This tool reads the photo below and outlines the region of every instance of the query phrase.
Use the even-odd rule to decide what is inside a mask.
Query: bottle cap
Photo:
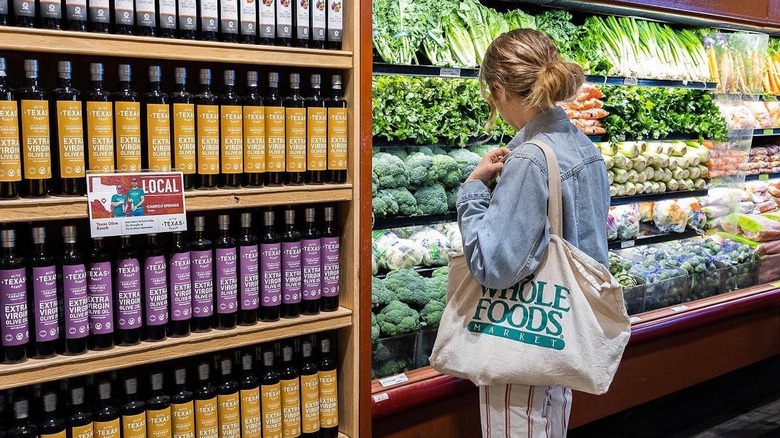
[[[232,361],[228,358],[223,358],[220,363],[220,367],[221,375],[226,376],[231,374],[232,372]]]
[[[63,226],[62,231],[63,239],[65,243],[67,243],[71,244],[76,243],[76,228],[73,226]]]
[[[26,78],[38,78],[38,61],[34,59],[28,59],[24,61],[24,69]]]
[[[176,84],[182,85],[186,84],[187,72],[186,68],[181,67],[177,67],[176,69],[175,67],[175,74]]]
[[[279,74],[276,72],[271,72],[268,77],[269,81],[269,87],[276,88],[278,88],[279,78]]]
[[[248,71],[247,74],[247,84],[249,87],[253,87],[257,86],[258,82],[259,76],[257,71]]]
[[[57,408],[57,396],[56,392],[51,392],[44,394],[42,398],[43,402],[43,411],[47,413],[55,412]]]
[[[90,74],[91,80],[96,81],[103,81],[104,67],[102,63],[90,63]]]
[[[202,216],[196,216],[193,221],[193,224],[195,231],[203,232],[205,229],[205,218]]]
[[[59,77],[65,79],[70,79],[71,77],[72,70],[72,66],[70,61],[59,61],[58,64],[58,69]]]
[[[293,89],[299,89],[300,87],[300,74],[296,73],[291,73],[289,78],[290,82],[290,88]]]
[[[319,74],[312,74],[311,77],[311,87],[314,89],[319,89],[321,86],[321,75]]]
[[[177,368],[174,373],[176,386],[177,385],[184,385],[186,382],[186,368],[184,367],[180,367],[182,368]]]
[[[295,210],[293,209],[287,209],[289,210],[285,210],[285,224],[290,225],[294,225],[295,223]]]
[[[233,70],[225,70],[224,73],[224,81],[225,85],[230,86],[234,86],[235,84],[235,71]]]
[[[316,214],[316,209],[312,207],[307,207],[305,210],[305,221],[308,222],[315,222]]]
[[[333,221],[334,219],[334,214],[335,212],[333,207],[325,207],[324,212],[324,217],[325,221]]]
[[[125,82],[129,82],[131,81],[132,73],[132,69],[130,65],[128,64],[121,64],[118,69],[119,71],[119,81]]]
[[[4,57],[0,57],[0,76],[6,76],[6,72],[5,74],[6,68],[6,61]]]
[[[152,390],[157,391],[162,390],[163,388],[163,373],[161,372],[157,372],[151,375],[151,382]]]
[[[342,79],[341,75],[333,75],[332,78],[332,87],[335,89],[341,89],[342,83]]]
[[[34,227],[32,230],[32,235],[33,243],[36,244],[45,244],[46,232],[44,227]]]
[[[263,354],[263,358],[264,366],[269,367],[273,366],[274,362],[274,352],[272,351],[265,351]]]
[[[330,352],[330,339],[326,338],[324,338],[320,340],[320,349],[321,353],[326,354]]]
[[[248,353],[244,353],[241,358],[242,368],[243,371],[251,371],[253,367],[252,366],[252,355]]]
[[[147,241],[151,242],[152,241],[156,240],[157,234],[155,233],[148,233],[147,236]]]
[[[13,248],[15,244],[15,230],[9,229],[0,230],[0,239],[3,248]]]
[[[198,366],[198,372],[199,380],[204,381],[208,380],[209,379],[210,371],[209,364],[207,363],[200,363]]]
[[[135,377],[130,377],[125,379],[124,383],[126,395],[132,395],[136,394],[137,390],[137,378]]]
[[[284,345],[282,353],[284,362],[291,362],[292,360],[293,354],[293,350],[292,346],[288,345]]]
[[[107,381],[99,383],[98,388],[98,396],[100,400],[110,400],[112,393],[112,385],[110,381]]]
[[[218,229],[221,231],[225,231],[229,230],[230,220],[230,216],[228,215],[219,215],[218,218]]]
[[[252,214],[248,212],[245,212],[241,214],[241,224],[242,228],[250,228],[251,226],[252,218]]]
[[[275,221],[275,216],[274,211],[270,210],[266,211],[265,211],[263,215],[264,219],[264,223],[266,226],[270,226],[274,225]]]
[[[212,77],[212,73],[210,69],[201,69],[200,72],[200,83],[205,85],[206,84],[210,84],[211,82]]]
[[[302,357],[307,358],[312,356],[312,343],[309,341],[302,341],[301,347],[302,351]]]
[[[83,386],[71,388],[70,395],[71,393],[71,405],[80,405],[84,404],[84,398],[85,392]]]
[[[162,74],[160,66],[150,66],[149,69],[149,81],[152,82],[160,82]]]
[[[29,400],[23,398],[14,402],[14,411],[16,419],[24,419],[28,418],[29,414]]]

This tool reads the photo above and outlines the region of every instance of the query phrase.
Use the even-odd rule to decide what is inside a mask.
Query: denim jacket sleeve
[[[522,145],[508,157],[500,179],[491,197],[487,188],[481,181],[465,182],[459,190],[457,208],[459,225],[463,240],[464,253],[472,274],[479,283],[490,288],[509,288],[534,271],[538,266],[549,242],[549,227],[547,215],[548,186],[546,173],[535,154],[525,154]]]

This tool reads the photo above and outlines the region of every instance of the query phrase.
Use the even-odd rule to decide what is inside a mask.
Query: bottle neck
[[[279,92],[278,87],[269,87],[268,93],[269,91],[269,96],[273,96],[274,97],[278,96]]]
[[[181,93],[185,93],[186,91],[186,84],[184,83],[179,83],[181,84],[176,84],[176,92]]]
[[[150,81],[149,84],[149,91],[154,92],[160,92],[161,90],[161,84],[159,80],[155,81]]]
[[[29,77],[25,78],[25,86],[30,87],[37,87],[38,85],[38,78],[36,77]]]
[[[4,87],[3,88],[7,85],[7,77],[3,71],[1,75],[0,73],[0,87]]]
[[[291,89],[290,90],[290,96],[293,97],[300,97],[300,89],[298,88],[293,88]]]
[[[102,89],[103,87],[103,79],[97,80],[92,79],[90,83],[92,89]]]
[[[319,88],[314,88],[312,91],[312,97],[316,98],[320,98],[322,95],[321,89]]]
[[[72,79],[70,78],[62,78],[62,77],[58,79],[58,85],[63,88],[70,88],[72,85]]]
[[[342,99],[342,91],[339,87],[339,89],[334,88],[332,91],[332,95],[333,99],[340,100]]]
[[[256,84],[252,84],[247,86],[247,93],[250,95],[254,95],[258,94],[258,85]]]
[[[119,88],[122,90],[130,90],[131,88],[131,82],[129,81],[119,81]]]
[[[234,94],[234,85],[229,85],[225,84],[223,89],[225,95],[230,95]]]
[[[210,93],[210,83],[203,83],[200,85],[200,89],[202,93]]]
[[[14,247],[3,247],[1,252],[4,257],[11,257],[15,255],[15,251]]]

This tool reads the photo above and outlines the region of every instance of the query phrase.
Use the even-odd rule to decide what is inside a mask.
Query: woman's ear
[[[491,85],[491,92],[495,101],[499,101],[503,102],[506,98],[506,90],[503,84],[498,81],[494,81]]]

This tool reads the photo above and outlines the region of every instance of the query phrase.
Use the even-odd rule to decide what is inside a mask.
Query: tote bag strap
[[[563,238],[562,213],[562,202],[561,179],[558,161],[554,150],[544,142],[537,140],[530,140],[526,142],[538,146],[543,152],[546,158],[547,166],[549,195],[548,196],[548,219],[551,227],[550,233]]]

